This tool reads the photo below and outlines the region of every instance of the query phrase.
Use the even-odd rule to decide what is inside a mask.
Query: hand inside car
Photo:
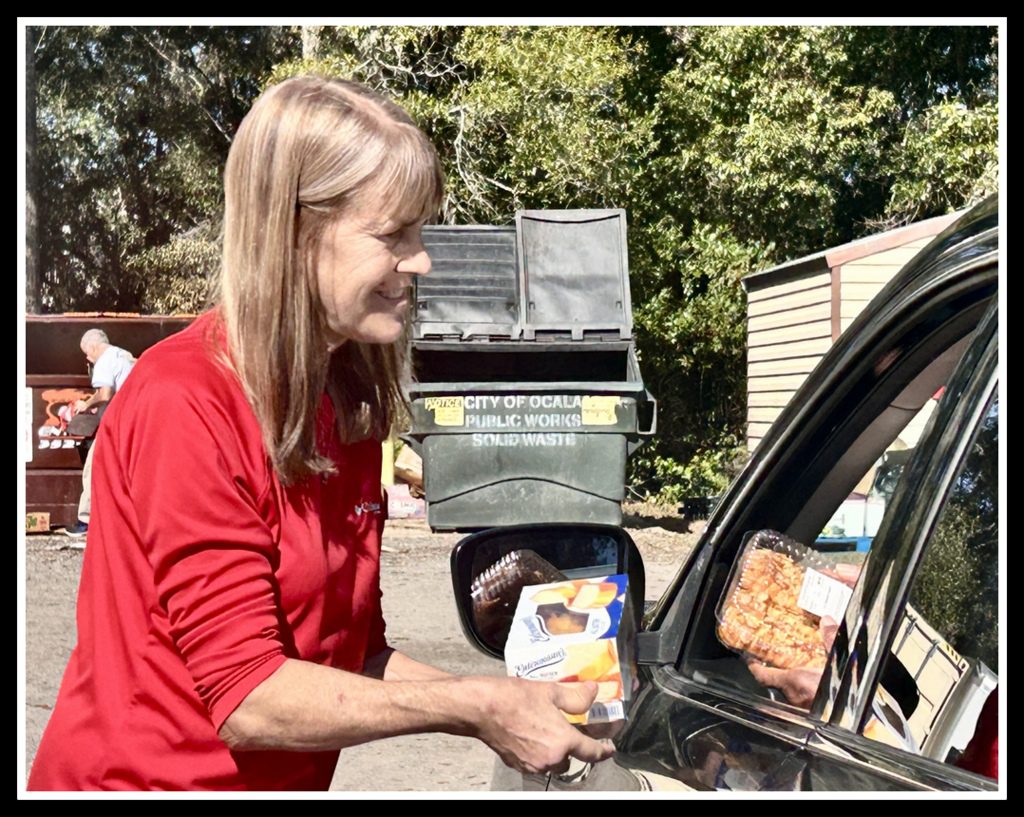
[[[562,684],[509,678],[486,680],[496,685],[491,694],[484,697],[485,717],[481,720],[477,736],[491,747],[508,766],[526,774],[553,772],[560,773],[568,769],[570,756],[586,762],[598,762],[612,755],[615,749],[609,740],[599,741],[582,733],[568,722],[563,713],[582,714],[588,710],[596,697],[599,687],[593,682]]]
[[[780,689],[790,703],[803,708],[809,708],[815,696],[823,670],[821,667],[800,667],[788,669],[773,668],[759,663],[752,659],[747,661],[750,672],[759,683],[765,686]],[[838,563],[833,568],[820,571],[844,583],[851,588],[855,587],[862,570],[862,565],[847,563]],[[824,615],[818,623],[826,654],[831,651],[838,625],[836,621]]]
[[[788,669],[782,669],[766,666],[751,659],[747,662],[750,672],[761,685],[780,689],[790,703],[803,708],[809,708],[815,696],[823,670],[823,667],[800,667]],[[838,627],[837,622],[828,616],[823,616],[819,623],[819,632],[822,637],[826,652],[830,652]]]

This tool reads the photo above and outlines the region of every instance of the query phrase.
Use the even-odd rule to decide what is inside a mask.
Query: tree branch
[[[171,66],[173,76],[180,76],[194,84],[200,95],[197,104],[214,126],[224,137],[227,142],[231,142],[231,135],[201,102],[201,97],[211,86],[209,79],[194,64],[191,71],[184,67],[176,56],[165,52],[143,31],[137,27],[133,27],[133,29],[153,51]],[[194,74],[199,73],[206,82],[206,86]]]

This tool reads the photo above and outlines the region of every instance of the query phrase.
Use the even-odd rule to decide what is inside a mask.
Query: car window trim
[[[820,724],[806,747],[809,752],[820,755],[833,762],[865,764],[875,773],[882,773],[914,787],[931,790],[949,790],[951,783],[965,790],[996,790],[999,784],[996,780],[944,762],[914,754],[828,724]]]
[[[898,628],[897,621],[907,602],[923,549],[931,538],[955,478],[959,472],[992,397],[998,387],[997,303],[993,303],[979,327],[977,341],[968,351],[947,391],[951,399],[936,411],[935,424],[927,436],[940,435],[935,446],[922,438],[922,457],[913,457],[904,474],[906,480],[936,486],[926,505],[903,488],[897,490],[891,510],[876,537],[877,553],[884,558],[871,559],[862,583],[868,588],[861,603],[848,609],[819,691],[813,710],[821,709],[823,720],[852,734],[859,734],[867,720],[878,679]],[[838,684],[829,676],[842,666]]]

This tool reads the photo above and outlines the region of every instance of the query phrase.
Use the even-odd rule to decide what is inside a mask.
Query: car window
[[[761,531],[748,538],[720,611],[718,635],[727,645],[743,651],[753,676],[765,689],[767,695],[808,710],[815,696],[837,623],[841,621],[864,564],[909,459],[945,389],[941,386],[916,413],[905,412],[905,423],[880,457],[867,469],[815,542],[808,546],[772,531]],[[911,694],[912,680],[893,666],[886,678],[889,688],[901,698]],[[767,541],[774,551],[770,559],[756,559],[750,547]],[[799,656],[787,661],[786,655]],[[785,541],[785,548],[775,543]]]
[[[816,696],[835,630],[822,614],[805,616],[807,626],[781,629],[783,639],[805,638],[814,629],[825,651],[818,650],[812,666],[774,666],[739,646],[722,613],[736,573],[742,572],[745,542],[761,531],[816,551],[815,559],[796,559],[842,584],[858,598],[857,578],[862,565],[872,558],[873,536],[887,521],[892,500],[914,448],[936,435],[929,430],[944,395],[943,389],[975,336],[974,332],[990,304],[987,299],[953,315],[936,310],[936,322],[915,327],[916,335],[894,337],[893,346],[871,348],[867,372],[848,386],[848,407],[839,406],[802,442],[806,455],[792,455],[784,480],[777,475],[765,485],[773,498],[750,505],[745,526],[720,549],[710,567],[678,666],[682,674],[701,684],[744,697],[752,695],[808,711]],[[841,548],[831,547],[821,536],[854,493],[863,495],[858,530],[843,530]],[[800,610],[767,610],[756,627],[754,604],[742,609],[743,623],[762,631],[768,621],[802,615]],[[800,590],[788,581],[771,583],[788,600]],[[828,617],[843,620],[842,606]],[[924,485],[909,487],[910,491],[929,490]],[[896,690],[910,684],[891,681]],[[809,576],[820,585],[820,576]]]
[[[998,681],[998,418],[998,399],[993,397],[948,494],[912,584],[900,627],[892,644],[862,734],[872,739],[895,745],[936,760],[957,763],[978,729],[981,712]],[[899,676],[908,679],[899,690],[886,689],[886,676]]]
[[[903,472],[903,467],[909,460],[944,390],[942,386],[908,422],[879,458],[871,466],[829,520],[815,541],[814,549],[824,552],[841,552],[845,551],[866,552],[879,529],[887,507],[891,501]]]

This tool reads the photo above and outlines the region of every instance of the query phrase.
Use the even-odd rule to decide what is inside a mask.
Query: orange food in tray
[[[751,550],[746,556],[739,579],[720,611],[718,635],[723,644],[780,668],[807,667],[823,667],[826,660],[826,651],[818,628],[819,618],[797,606],[805,570],[786,554],[763,548]]]

